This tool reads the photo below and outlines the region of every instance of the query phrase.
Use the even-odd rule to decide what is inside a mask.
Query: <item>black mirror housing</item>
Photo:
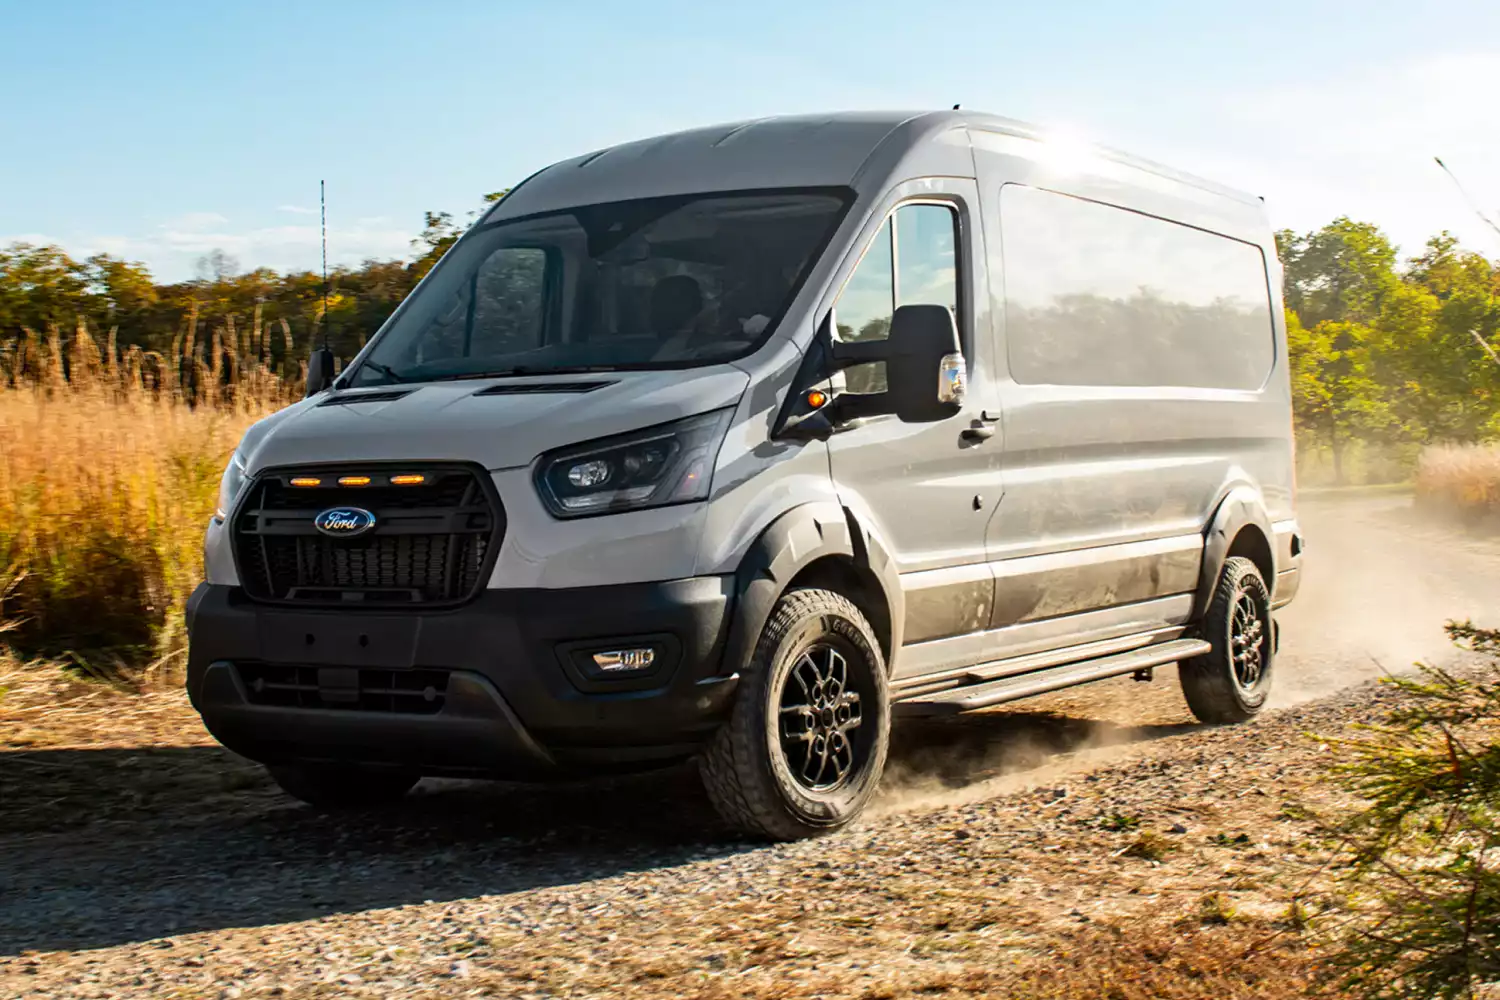
[[[953,313],[944,305],[903,305],[894,312],[887,346],[886,377],[890,409],[904,422],[933,422],[956,415],[961,410],[966,380],[966,367]]]
[[[318,348],[311,352],[308,362],[305,396],[309,397],[328,389],[333,382],[334,368],[334,357],[331,350],[327,346]]]

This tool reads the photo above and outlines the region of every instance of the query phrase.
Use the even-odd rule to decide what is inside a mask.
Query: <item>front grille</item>
[[[235,550],[243,587],[252,599],[277,603],[374,606],[440,605],[458,603],[473,597],[481,587],[504,531],[504,515],[480,471],[463,466],[406,465],[380,468],[356,467],[278,469],[257,476],[235,516]],[[314,522],[320,512],[341,507],[358,507],[375,514],[374,528],[354,538],[334,538],[319,531]],[[421,485],[392,485],[391,476],[422,474]],[[339,478],[369,478],[368,486],[339,486]],[[293,485],[294,480],[317,480],[318,486]]]
[[[426,669],[397,670],[241,663],[236,665],[251,704],[277,707],[336,709],[403,714],[435,714],[443,708],[449,679],[449,671]]]

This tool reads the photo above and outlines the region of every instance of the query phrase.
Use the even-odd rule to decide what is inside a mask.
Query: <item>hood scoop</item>
[[[541,383],[504,383],[490,386],[473,393],[475,397],[524,394],[577,394],[591,392],[615,384],[614,380],[598,381],[547,382]]]
[[[364,403],[389,402],[398,400],[410,394],[415,389],[402,389],[357,393],[346,393],[332,396],[318,403],[318,407],[337,406]]]

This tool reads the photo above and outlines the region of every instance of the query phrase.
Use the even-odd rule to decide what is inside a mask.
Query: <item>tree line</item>
[[[15,243],[0,249],[0,350],[17,351],[17,346],[50,330],[60,330],[64,340],[80,327],[123,353],[133,348],[165,359],[161,367],[189,378],[195,370],[222,369],[211,356],[215,345],[232,345],[241,357],[253,357],[270,370],[294,379],[311,346],[326,334],[337,357],[351,358],[462,233],[463,225],[446,212],[427,212],[409,260],[367,260],[359,267],[336,267],[329,272],[326,317],[322,275],[311,271],[281,273],[265,267],[242,272],[230,256],[215,250],[198,261],[198,277],[182,282],[157,282],[145,265],[102,253],[79,260],[58,246]],[[25,358],[7,366],[12,377],[24,375]],[[485,195],[485,203],[497,202],[507,191]]]
[[[1275,234],[1283,270],[1294,400],[1300,448],[1328,459],[1334,480],[1345,480],[1350,453],[1380,450],[1407,467],[1423,445],[1440,442],[1468,443],[1500,438],[1500,266],[1483,254],[1463,247],[1447,232],[1428,240],[1420,254],[1402,260],[1397,247],[1375,225],[1342,217],[1313,232]],[[273,371],[294,379],[312,344],[327,334],[337,356],[350,358],[459,236],[463,227],[449,213],[427,213],[409,260],[375,260],[331,271],[326,317],[321,276],[309,271],[280,273],[264,267],[242,272],[222,253],[208,255],[194,280],[159,283],[144,265],[104,254],[77,260],[59,247],[16,243],[0,250],[0,351],[25,339],[28,331],[87,329],[122,352],[133,347],[169,360],[164,369],[186,372],[223,369],[205,357],[227,344]],[[12,377],[24,374],[24,359],[7,367]],[[485,196],[488,203],[503,197],[504,191]]]

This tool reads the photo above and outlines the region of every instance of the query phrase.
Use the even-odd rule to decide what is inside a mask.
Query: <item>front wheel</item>
[[[887,756],[890,724],[889,696],[884,660],[871,626],[850,600],[827,590],[794,590],[781,598],[767,622],[738,691],[730,719],[718,732],[700,762],[700,771],[710,800],[721,817],[742,833],[779,840],[793,840],[837,830],[857,817],[876,790]]]
[[[1243,722],[1258,714],[1266,702],[1271,686],[1274,646],[1270,591],[1255,564],[1242,556],[1227,559],[1202,623],[1202,634],[1212,647],[1210,651],[1179,665],[1179,677],[1187,703],[1198,720],[1211,724]]]

